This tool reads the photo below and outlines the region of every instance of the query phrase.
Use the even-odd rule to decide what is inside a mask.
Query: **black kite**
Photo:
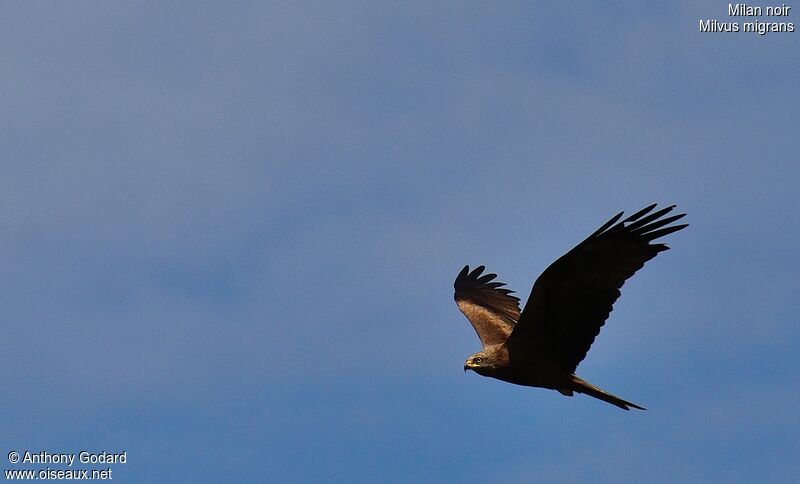
[[[669,247],[660,243],[650,244],[653,240],[685,228],[687,224],[666,226],[682,218],[685,214],[662,217],[674,209],[675,205],[653,212],[654,203],[616,224],[624,213],[617,214],[586,239],[549,266],[536,280],[524,310],[520,312],[518,298],[500,282],[493,282],[495,274],[483,274],[484,267],[480,266],[471,271],[466,265],[455,280],[455,300],[479,336],[483,349],[467,359],[464,369],[515,384],[552,389],[570,397],[575,392],[587,394],[626,410],[645,408],[615,396],[581,379],[574,374],[608,317],[625,281],[647,262]]]

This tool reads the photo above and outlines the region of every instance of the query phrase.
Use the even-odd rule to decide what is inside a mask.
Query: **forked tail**
[[[585,394],[604,401],[628,411],[631,407],[642,410],[646,410],[645,408],[636,404],[626,401],[595,386],[573,375],[573,390],[577,392]]]

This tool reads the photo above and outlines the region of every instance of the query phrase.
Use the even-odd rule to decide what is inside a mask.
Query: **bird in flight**
[[[609,315],[625,281],[659,253],[669,248],[662,243],[651,243],[656,239],[685,228],[687,224],[669,225],[685,216],[681,214],[663,217],[674,209],[675,205],[654,211],[655,203],[620,221],[622,212],[613,217],[587,238],[549,266],[536,280],[524,310],[520,311],[519,300],[502,282],[494,282],[496,274],[484,274],[484,265],[471,270],[466,265],[455,279],[455,301],[476,331],[484,349],[466,359],[464,370],[472,370],[481,375],[520,385],[551,389],[571,397],[575,391],[591,396],[626,410],[643,407],[622,399],[595,386],[575,375],[576,368],[584,358]]]

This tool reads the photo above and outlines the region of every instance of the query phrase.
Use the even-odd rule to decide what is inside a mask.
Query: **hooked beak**
[[[464,371],[466,372],[468,370],[473,368],[473,366],[469,361],[464,364]]]

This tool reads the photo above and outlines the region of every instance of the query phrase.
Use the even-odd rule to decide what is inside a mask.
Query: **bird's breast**
[[[534,359],[528,359],[520,361],[515,361],[511,364],[500,368],[494,368],[482,375],[519,385],[555,389],[568,387],[571,380],[571,376],[551,362]]]

